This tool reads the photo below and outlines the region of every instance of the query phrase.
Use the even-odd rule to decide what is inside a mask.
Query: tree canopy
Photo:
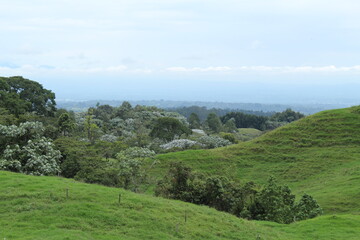
[[[55,106],[56,104],[55,99],[55,95],[52,91],[45,89],[42,85],[37,82],[26,79],[20,76],[15,76],[13,77],[0,77],[0,107],[7,109],[11,113],[17,115],[23,114],[27,112],[33,112],[39,115],[48,116],[53,116],[56,110]]]
[[[169,141],[173,140],[176,136],[180,136],[183,134],[190,134],[191,130],[181,122],[178,119],[169,117],[162,117],[157,119],[151,132],[150,131],[150,136],[157,138],[163,139]]]

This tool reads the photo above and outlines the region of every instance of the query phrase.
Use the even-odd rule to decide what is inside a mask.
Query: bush
[[[230,133],[222,133],[224,132],[220,133],[220,136],[225,139],[229,141],[234,144],[238,143],[238,141],[235,137],[234,134]]]
[[[268,184],[257,195],[254,202],[249,206],[247,210],[249,210],[251,215],[250,219],[260,220],[273,221],[280,223],[289,223],[293,222],[297,220],[303,220],[315,217],[322,214],[322,210],[315,200],[309,195],[305,194],[297,204],[295,202],[295,195],[292,194],[290,189],[286,186],[281,186],[277,185],[275,179],[271,177],[268,181]]]
[[[121,151],[117,154],[116,153],[116,158],[120,160],[125,159],[145,158],[150,158],[154,157],[156,153],[150,149],[138,147],[132,147],[125,150]]]
[[[174,149],[174,148],[182,150],[191,148],[195,146],[204,147],[204,145],[199,143],[198,142],[187,139],[177,139],[179,140],[174,140],[168,143],[160,145],[161,148],[167,150]]]
[[[270,178],[267,184],[260,192],[256,190],[256,186],[253,182],[249,182],[242,186],[224,177],[212,176],[206,177],[193,173],[191,169],[180,162],[170,163],[168,174],[157,184],[155,191],[155,195],[213,207],[221,211],[225,211],[233,214],[239,217],[250,219],[272,221],[280,223],[290,223],[297,220],[302,220],[315,217],[322,214],[322,210],[314,199],[310,196],[305,194],[297,205],[295,202],[295,197],[287,186],[283,186],[277,185],[274,178]]]
[[[224,139],[220,137],[214,136],[203,136],[198,139],[198,142],[202,144],[207,148],[216,148],[225,146],[233,144],[228,140]]]
[[[295,214],[296,220],[303,220],[313,218],[323,213],[323,211],[319,205],[318,204],[316,200],[312,198],[313,197],[307,194],[304,194],[297,205],[296,206],[296,216]]]

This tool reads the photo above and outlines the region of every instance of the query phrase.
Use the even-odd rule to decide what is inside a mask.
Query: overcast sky
[[[0,0],[0,76],[20,75],[39,82],[56,93],[58,99],[127,99],[132,100],[153,99],[283,103],[288,102],[339,102],[360,103],[360,1],[352,0],[180,0]]]

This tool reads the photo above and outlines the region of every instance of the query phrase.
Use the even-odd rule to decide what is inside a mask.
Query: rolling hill
[[[300,194],[305,192],[314,196],[325,210],[325,214],[344,213],[351,213],[356,214],[360,213],[360,190],[358,186],[360,186],[360,106],[350,108],[325,111],[309,116],[263,135],[250,141],[222,148],[207,150],[194,150],[164,154],[157,157],[159,162],[150,175],[155,179],[159,179],[167,170],[170,161],[181,161],[190,166],[197,171],[211,174],[227,176],[242,181],[253,181],[257,183],[264,183],[273,174],[280,182],[289,185],[295,193]]]
[[[248,142],[212,150],[195,150],[158,155],[159,163],[151,170],[150,174],[154,181],[162,177],[170,161],[182,161],[196,170],[210,174],[225,175],[243,182],[251,180],[263,184],[270,175],[275,175],[280,182],[288,184],[296,194],[305,192],[314,196],[325,210],[325,215],[317,218],[298,222],[287,225],[269,222],[249,221],[210,208],[177,201],[153,197],[145,194],[137,194],[120,189],[82,183],[58,177],[38,177],[0,171],[0,239],[141,239],[357,239],[360,234],[360,188],[360,107],[326,111],[305,118],[263,135]]]
[[[219,239],[312,239],[357,239],[360,229],[360,216],[348,215],[324,216],[288,225],[267,222],[247,221],[226,213],[220,212],[210,208],[177,201],[153,197],[141,194],[137,194],[120,189],[82,183],[67,179],[56,177],[44,177],[32,176],[0,171],[0,238],[8,240],[19,239],[81,240],[102,239]],[[119,194],[121,194],[121,200],[119,204]]]

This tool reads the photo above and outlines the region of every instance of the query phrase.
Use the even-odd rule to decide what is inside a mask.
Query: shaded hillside
[[[151,173],[153,180],[162,176],[166,171],[169,161],[182,161],[198,171],[213,174],[224,175],[244,181],[253,181],[263,184],[270,175],[274,175],[282,182],[290,185],[295,193],[301,193],[306,192],[314,196],[325,210],[325,213],[347,212],[359,213],[360,204],[357,200],[360,196],[357,187],[360,183],[360,107],[325,111],[302,119],[263,135],[251,141],[213,150],[195,150],[165,154],[158,157],[159,163]]]

